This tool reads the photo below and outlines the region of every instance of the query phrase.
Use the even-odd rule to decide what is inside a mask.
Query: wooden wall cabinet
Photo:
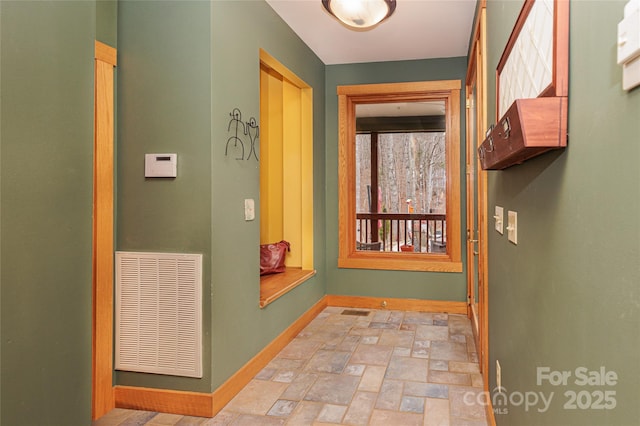
[[[490,128],[487,137],[477,150],[483,170],[500,170],[523,162],[528,159],[553,149],[566,147],[567,139],[567,97],[541,97],[530,99],[520,99],[515,101],[498,123]]]
[[[477,150],[483,170],[502,170],[553,149],[560,149],[567,146],[569,1],[565,0],[526,0],[497,67],[496,78],[496,123],[490,127],[483,142]]]

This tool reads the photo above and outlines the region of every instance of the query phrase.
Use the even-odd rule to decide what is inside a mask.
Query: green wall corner
[[[93,139],[93,66],[96,12],[94,2],[33,2],[1,1],[0,6],[0,82],[2,96],[0,100],[0,226],[1,334],[2,338],[0,383],[1,395],[0,424],[19,426],[41,424],[70,425],[89,424],[91,420],[92,199]]]
[[[497,425],[575,425],[635,425],[639,419],[640,369],[636,356],[640,350],[640,334],[637,329],[640,319],[640,267],[640,177],[637,166],[640,161],[640,120],[640,89],[626,92],[621,89],[621,67],[616,64],[616,33],[625,1],[571,2],[570,23],[569,140],[567,150],[549,153],[503,171],[489,172],[489,210],[498,205],[518,213],[518,245],[513,245],[496,232],[489,232],[489,317],[490,389],[495,387],[495,361],[500,360],[503,385],[509,395],[536,392],[554,396],[548,408],[509,404],[493,408],[507,410],[496,415]],[[488,53],[488,75],[492,76],[522,4],[510,1],[489,1],[487,7]],[[594,386],[582,385],[575,370],[582,367],[597,372],[602,368],[616,373],[619,379],[615,385]],[[538,368],[571,372],[566,384],[552,385],[545,379],[538,384]],[[615,409],[597,409],[586,403],[605,391],[614,393]],[[495,81],[489,78],[488,117],[495,117]],[[582,408],[567,409],[572,393],[582,393]]]

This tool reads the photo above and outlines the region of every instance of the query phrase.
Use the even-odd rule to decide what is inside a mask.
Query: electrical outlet
[[[501,381],[501,366],[498,360],[496,360],[496,386],[499,392],[503,391],[502,390]]]

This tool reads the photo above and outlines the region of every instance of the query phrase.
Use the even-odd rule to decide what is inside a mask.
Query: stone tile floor
[[[475,402],[483,389],[470,322],[465,316],[443,314],[327,307],[259,373],[217,416],[211,419],[152,412],[116,409],[94,422],[92,426],[243,425],[380,425],[391,426],[470,425],[487,425],[483,406]]]

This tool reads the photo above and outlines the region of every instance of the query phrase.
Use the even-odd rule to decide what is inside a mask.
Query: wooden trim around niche
[[[285,294],[292,290],[312,277],[316,274],[316,270],[305,270],[298,268],[287,267],[285,272],[281,273],[262,276],[260,278],[260,296],[259,305],[262,309]]]

